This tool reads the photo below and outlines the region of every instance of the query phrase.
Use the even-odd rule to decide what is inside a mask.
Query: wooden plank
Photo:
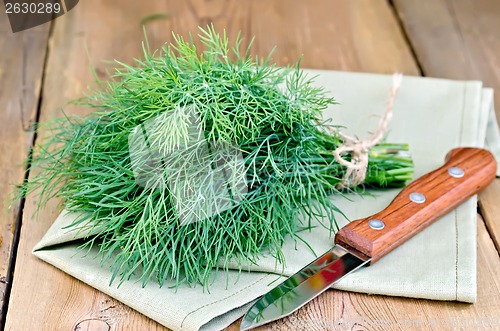
[[[496,91],[500,91],[500,37],[500,2],[493,0],[439,0],[431,1],[409,0],[394,0],[394,4],[417,56],[425,75],[439,77],[457,79],[474,79],[481,80],[489,87],[493,87]],[[485,200],[481,204],[481,212],[484,217],[489,230],[496,243],[496,248],[500,249],[499,241],[500,235],[500,223],[498,209],[500,193],[500,178],[480,195],[480,200]],[[500,93],[495,94],[496,115],[500,119]]]
[[[433,330],[437,331],[452,330],[491,330],[500,328],[500,280],[498,276],[500,269],[500,261],[481,217],[478,215],[478,301],[474,304],[379,296],[330,290],[326,292],[290,316],[269,326],[261,327],[256,330],[350,330]],[[236,331],[237,327],[230,330]]]
[[[69,100],[79,96],[92,79],[88,69],[84,46],[86,44],[99,76],[105,74],[105,66],[99,61],[116,58],[130,63],[133,56],[140,56],[141,28],[139,22],[153,13],[167,13],[169,18],[146,22],[149,39],[154,46],[171,39],[170,30],[184,35],[196,31],[197,26],[213,22],[218,29],[226,28],[232,37],[241,29],[247,37],[256,36],[256,54],[267,54],[274,45],[279,47],[273,59],[281,65],[293,63],[304,52],[303,66],[307,67],[379,72],[388,73],[398,70],[410,74],[418,74],[418,70],[390,8],[384,0],[342,1],[320,0],[305,2],[297,0],[259,1],[188,1],[142,2],[117,0],[104,2],[92,0],[79,3],[75,9],[55,21],[45,81],[41,119],[48,119],[59,115],[58,109]],[[35,222],[36,197],[29,197],[25,207],[15,277],[6,325],[6,330],[45,329],[67,329],[160,330],[165,329],[123,305],[33,257],[30,251],[57,216],[59,209],[56,201],[50,203]],[[65,107],[67,113],[86,113],[82,108]],[[26,315],[26,309],[35,302],[40,304]],[[319,303],[329,305],[328,297],[321,297]],[[237,329],[237,322],[230,328]],[[314,312],[321,315],[321,309]]]
[[[500,179],[496,179],[493,183],[484,190],[480,195],[479,205],[481,209],[485,222],[486,226],[495,245],[498,252],[500,252],[500,208]]]
[[[13,255],[14,238],[20,210],[20,203],[15,204],[9,211],[9,196],[15,185],[22,183],[24,179],[25,168],[22,164],[28,154],[33,141],[33,131],[31,127],[37,113],[43,68],[47,45],[50,23],[45,25],[15,34],[11,31],[7,16],[2,10],[0,14],[0,47],[2,54],[0,58],[0,113],[2,117],[0,123],[0,168],[2,172],[2,179],[0,183],[0,214],[2,218],[0,225],[0,326],[4,319],[5,311],[3,302],[12,276],[11,267],[14,260]]]
[[[395,6],[420,63],[424,74],[428,76],[457,79],[476,79],[484,81],[486,86],[497,88],[500,87],[500,59],[497,55],[500,51],[500,39],[498,35],[500,31],[500,2],[493,0],[435,0],[431,1],[411,0],[393,0]],[[500,93],[495,96],[496,104],[500,104]],[[500,111],[497,106],[497,115]]]
[[[240,30],[247,41],[255,36],[254,51],[260,55],[265,55],[276,46],[273,60],[280,65],[294,64],[303,55],[302,66],[306,68],[331,69],[386,73],[401,72],[418,76],[419,71],[392,12],[386,1],[378,0],[347,1],[341,0],[312,0],[307,2],[295,0],[255,1],[191,1],[169,1],[168,10],[170,14],[169,28],[182,34],[195,31],[197,26],[212,23],[220,30],[225,28],[232,39]]]

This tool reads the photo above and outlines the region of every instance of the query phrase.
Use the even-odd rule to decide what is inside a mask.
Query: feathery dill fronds
[[[287,235],[296,238],[298,230],[311,224],[301,224],[299,219],[325,218],[329,229],[336,228],[335,217],[340,212],[330,199],[331,194],[341,194],[335,188],[346,170],[335,161],[332,153],[343,141],[334,134],[326,134],[324,124],[318,124],[323,110],[336,102],[297,67],[289,69],[277,68],[268,60],[258,60],[250,56],[249,47],[243,53],[239,37],[232,47],[227,38],[210,27],[198,35],[206,50],[200,52],[192,42],[175,35],[175,42],[155,54],[145,50],[143,60],[136,60],[134,65],[119,64],[111,81],[104,83],[80,103],[95,110],[87,117],[66,117],[50,123],[52,134],[40,145],[31,165],[40,173],[21,188],[23,195],[40,188],[42,202],[54,196],[62,199],[65,208],[81,215],[72,226],[88,229],[91,235],[84,246],[99,246],[103,261],[112,261],[113,277],[124,281],[135,275],[145,284],[154,278],[162,285],[168,278],[180,283],[209,285],[214,270],[228,268],[227,261],[256,262],[260,253],[267,250],[283,263],[282,246]],[[398,154],[406,145],[382,145],[372,149],[366,185],[385,186],[400,186],[411,178],[412,160]],[[141,147],[132,152],[133,143]],[[137,166],[144,171],[138,175]]]

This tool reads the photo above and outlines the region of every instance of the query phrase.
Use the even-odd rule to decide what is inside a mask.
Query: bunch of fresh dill
[[[298,238],[297,231],[309,225],[298,220],[327,219],[326,228],[335,229],[335,214],[339,211],[330,199],[346,170],[336,162],[332,153],[343,141],[321,122],[321,112],[335,102],[320,88],[315,87],[299,68],[285,69],[276,67],[269,62],[250,56],[250,46],[243,51],[240,37],[231,47],[227,38],[209,27],[198,34],[205,50],[198,51],[194,43],[177,36],[174,43],[164,47],[159,53],[151,53],[146,46],[143,59],[130,66],[121,63],[110,82],[99,82],[99,88],[80,102],[96,111],[85,117],[65,117],[48,124],[53,132],[39,147],[30,166],[39,169],[38,174],[21,187],[22,195],[40,189],[42,203],[53,196],[62,198],[65,209],[81,214],[72,226],[91,231],[85,247],[99,246],[103,262],[110,261],[116,277],[123,281],[134,275],[144,284],[155,278],[161,286],[168,278],[180,283],[209,285],[216,269],[227,269],[228,260],[256,263],[260,253],[266,250],[283,263],[281,248],[286,237]],[[407,145],[381,145],[372,148],[365,186],[402,186],[411,176],[413,169],[411,159],[397,154]]]

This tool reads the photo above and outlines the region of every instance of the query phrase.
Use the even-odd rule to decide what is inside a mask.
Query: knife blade
[[[489,151],[478,148],[456,148],[447,153],[445,165],[423,176],[406,186],[385,209],[374,215],[351,222],[336,233],[334,247],[257,300],[244,316],[240,327],[240,331],[254,328],[282,318],[289,315],[326,290],[339,280],[363,266],[372,264],[481,190],[489,184],[496,176],[497,165],[494,157]]]

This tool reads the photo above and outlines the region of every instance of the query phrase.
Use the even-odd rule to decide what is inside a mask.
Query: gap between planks
[[[9,29],[7,16],[3,12],[0,16],[0,44],[6,51],[0,62],[0,75],[3,79],[0,83],[0,99],[2,115],[0,138],[1,149],[0,166],[4,175],[3,180],[0,184],[0,213],[4,216],[5,222],[0,222],[0,331],[4,328],[14,275],[20,229],[22,225],[22,211],[24,207],[24,199],[17,201],[11,201],[11,195],[15,185],[20,184],[27,178],[26,171],[26,166],[22,164],[28,156],[34,143],[35,135],[33,128],[33,124],[38,118],[44,66],[47,56],[48,38],[51,23],[14,34]]]

